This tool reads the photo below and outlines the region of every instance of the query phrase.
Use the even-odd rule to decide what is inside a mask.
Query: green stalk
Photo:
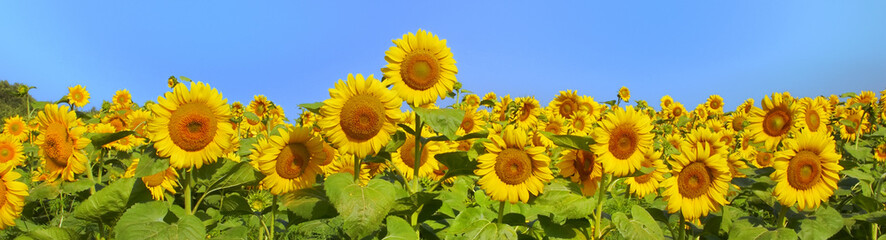
[[[355,156],[354,159],[354,180],[356,183],[359,179],[361,166],[361,159]]]
[[[90,157],[87,157],[87,161],[86,165],[88,168],[86,172],[87,172],[87,176],[89,180],[93,182],[93,183],[90,187],[90,195],[94,195],[96,191],[95,186],[95,180],[93,176],[92,170],[92,166]]]
[[[872,223],[871,226],[871,239],[873,240],[877,240],[878,234],[878,228],[879,228],[877,223]]]
[[[607,180],[609,180],[610,176],[609,174],[604,174],[601,179],[600,184],[598,187],[597,198],[598,199],[596,209],[594,223],[595,224],[594,233],[595,239],[601,239],[603,232],[601,227],[602,217],[602,212],[603,204],[605,200],[605,195],[604,191],[608,186]]]
[[[776,227],[780,228],[785,226],[786,214],[790,207],[782,205],[781,208],[780,212],[779,212],[777,220]]]
[[[679,216],[679,225],[677,226],[679,229],[679,238],[677,239],[685,239],[689,236],[685,236],[685,219],[682,213],[682,211],[680,211]]]
[[[421,151],[422,153],[421,137],[422,125],[420,117],[416,112],[415,117],[415,124],[416,128],[414,130],[415,143],[414,144],[414,169],[413,167],[414,172],[413,176],[416,181],[419,176],[419,171],[421,160]]]
[[[277,207],[278,197],[279,196],[275,195],[273,197],[273,201],[271,215],[271,219],[272,221],[270,227],[270,236],[269,234],[270,239],[275,239],[275,233],[276,217],[278,208]]]
[[[191,184],[193,176],[191,170],[193,169],[187,169],[187,174],[186,172],[187,177],[184,180],[185,189],[183,194],[184,200],[185,209],[187,213],[192,215],[195,213],[192,211],[191,200]]]
[[[499,209],[497,222],[498,228],[501,228],[502,221],[503,219],[505,203],[503,200],[500,204]]]

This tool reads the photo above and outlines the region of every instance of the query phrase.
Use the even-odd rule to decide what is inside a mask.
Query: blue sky
[[[864,90],[880,91],[886,88],[886,1],[689,1],[547,2],[531,1],[511,2],[369,1],[343,2],[333,1],[226,3],[203,1],[145,2],[5,1],[0,2],[0,79],[36,86],[32,93],[38,100],[55,100],[67,93],[67,87],[82,83],[92,95],[90,106],[99,106],[101,100],[109,100],[116,90],[128,89],[137,103],[155,99],[167,91],[166,80],[172,74],[210,83],[230,101],[248,102],[255,94],[263,94],[292,114],[298,113],[296,104],[326,100],[333,83],[351,73],[373,74],[380,79],[386,51],[393,40],[422,27],[447,40],[459,68],[458,80],[469,90],[482,94],[489,91],[516,96],[535,95],[544,106],[561,90],[572,89],[601,101],[612,100],[620,86],[630,87],[633,99],[644,99],[656,106],[661,96],[668,94],[691,110],[713,93],[723,96],[729,111],[748,98],[760,99],[771,92],[791,91],[794,96],[813,96]]]

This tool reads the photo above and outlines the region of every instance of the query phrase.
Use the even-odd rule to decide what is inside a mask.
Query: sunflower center
[[[789,184],[794,188],[800,190],[806,190],[811,188],[817,184],[820,181],[822,172],[820,159],[818,155],[813,152],[806,150],[804,150],[799,152],[791,159],[787,169],[787,179]]]
[[[83,97],[83,95],[79,92],[74,92],[72,95],[72,99],[76,101],[81,101]]]
[[[165,170],[158,173],[148,176],[142,177],[142,181],[144,182],[147,187],[156,187],[161,185],[165,179],[166,170]]]
[[[379,99],[371,95],[365,94],[360,94],[351,97],[342,108],[340,116],[340,125],[343,131],[348,138],[364,141],[368,140],[375,136],[381,129],[385,120],[383,119],[384,115],[384,106]]]
[[[712,178],[711,174],[703,162],[694,162],[684,167],[679,175],[678,179],[678,188],[681,195],[687,198],[696,198],[704,195],[707,193],[711,183]]]
[[[5,206],[5,205],[7,201],[7,188],[5,182],[1,181],[0,182],[0,206]]]
[[[467,134],[473,130],[475,124],[473,120],[473,116],[470,115],[466,113],[460,126]]]
[[[415,162],[415,157],[414,146],[415,148],[414,140],[412,141],[407,140],[407,142],[402,145],[400,150],[401,154],[401,158],[408,168],[414,168]],[[428,158],[428,148],[426,147],[422,149],[421,158],[419,163],[419,167],[423,166],[426,162]]]
[[[560,133],[561,133],[561,128],[560,124],[556,122],[552,122],[546,126],[545,131],[557,134]]]
[[[23,127],[19,124],[15,123],[11,123],[10,126],[10,132],[14,135],[18,135],[21,131]]]
[[[712,101],[711,104],[710,103],[712,109],[719,109],[721,106],[721,102],[719,101]]]
[[[495,172],[502,182],[511,185],[517,185],[525,182],[530,177],[532,169],[532,164],[529,156],[524,151],[512,148],[508,148],[499,153],[496,159]]]
[[[63,125],[57,123],[55,124],[51,124],[47,129],[44,143],[41,147],[44,152],[44,156],[53,164],[62,168],[68,165],[68,160],[73,154],[73,142],[67,136],[67,131]]]
[[[767,135],[772,136],[781,136],[785,134],[789,131],[791,127],[790,125],[792,118],[786,106],[779,106],[772,109],[765,115],[763,122],[763,130]]]
[[[617,158],[623,160],[627,159],[636,151],[639,137],[637,133],[632,130],[631,126],[625,125],[619,125],[611,132],[611,136],[609,142],[609,151]]]
[[[310,160],[310,154],[305,145],[297,142],[284,146],[280,153],[276,159],[276,171],[280,177],[287,179],[293,179],[301,176],[306,168]]]
[[[566,118],[571,118],[573,114],[573,112],[575,108],[576,103],[570,99],[566,99],[562,104],[558,112]]]
[[[806,124],[811,131],[817,131],[818,128],[820,124],[820,117],[817,111],[816,111],[812,109],[808,109],[806,113]]]
[[[218,129],[218,123],[209,107],[202,103],[188,103],[181,106],[171,114],[170,121],[168,127],[170,137],[174,144],[186,151],[192,152],[202,150],[213,141]]]
[[[434,86],[437,82],[440,69],[436,59],[429,53],[419,52],[408,56],[403,64],[404,66],[401,70],[401,76],[407,86],[415,90],[426,90]]]
[[[573,162],[573,166],[579,174],[580,180],[584,181],[588,180],[593,172],[595,164],[596,159],[593,153],[581,150],[577,150],[579,151],[575,151],[575,158]]]
[[[637,183],[642,184],[647,182],[651,179],[653,172],[652,172],[639,176],[635,177],[634,179]],[[641,165],[643,167],[652,167],[652,165],[651,161],[645,160],[647,161],[642,162]]]
[[[13,158],[14,152],[13,148],[8,144],[3,144],[1,145],[0,146],[0,163],[5,163],[9,161]]]
[[[323,162],[318,165],[323,166],[325,166],[329,164],[334,160],[335,154],[335,149],[330,146],[327,145],[329,144],[324,143],[324,150],[325,158]]]
[[[769,166],[771,163],[772,154],[771,153],[761,152],[756,155],[756,159],[757,165],[762,167]]]
[[[580,118],[577,118],[573,121],[575,121],[574,126],[576,129],[577,130],[584,130],[585,126],[585,122],[584,119]]]
[[[732,129],[736,131],[740,131],[744,128],[743,124],[746,119],[745,117],[741,116],[736,116],[732,121]]]

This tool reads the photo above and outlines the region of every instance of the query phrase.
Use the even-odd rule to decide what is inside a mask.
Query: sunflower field
[[[381,76],[350,74],[330,83],[329,99],[298,105],[302,111],[287,117],[282,108],[260,94],[247,104],[225,100],[220,90],[185,77],[169,77],[169,91],[153,101],[134,103],[128,90],[120,90],[97,111],[81,111],[91,100],[86,87],[77,85],[57,102],[38,102],[22,96],[28,114],[5,119],[0,141],[0,239],[681,239],[885,239],[886,211],[886,92],[836,93],[830,96],[796,97],[787,92],[746,99],[734,110],[724,108],[724,99],[714,94],[691,111],[669,96],[662,96],[659,106],[631,98],[629,88],[622,88],[610,98],[597,99],[565,89],[544,106],[533,96],[517,97],[491,92],[481,96],[465,89],[457,80],[456,62],[444,39],[422,29],[396,39],[385,53]],[[456,99],[451,106],[437,106],[444,97]],[[28,87],[19,90],[27,97]]]

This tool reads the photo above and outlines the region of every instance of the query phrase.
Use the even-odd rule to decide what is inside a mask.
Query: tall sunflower
[[[393,85],[393,90],[410,105],[417,106],[435,102],[437,97],[443,99],[453,88],[457,81],[455,76],[458,71],[450,50],[446,45],[446,40],[440,40],[438,36],[426,31],[419,29],[416,34],[410,33],[404,34],[402,39],[393,40],[394,46],[385,52],[385,59],[388,64],[380,70],[384,73],[384,86]]]
[[[53,181],[60,177],[67,181],[74,181],[74,175],[86,171],[85,162],[87,160],[83,150],[90,142],[90,140],[82,136],[87,130],[76,116],[75,112],[69,110],[68,106],[61,106],[54,104],[45,104],[43,111],[39,112],[37,117],[41,134],[39,134],[34,144],[40,147],[39,153],[44,166],[45,175],[48,181]]]
[[[662,185],[665,189],[662,195],[667,202],[667,209],[670,214],[681,210],[682,215],[690,221],[703,217],[712,211],[719,211],[721,206],[728,203],[725,197],[732,177],[726,160],[720,155],[710,153],[711,149],[703,144],[698,144],[694,148],[687,146],[683,147],[681,155],[676,155],[671,163],[672,169],[672,177],[665,179]]]
[[[612,173],[615,177],[627,176],[639,169],[644,158],[644,153],[652,148],[654,134],[651,133],[653,126],[648,116],[639,111],[634,110],[633,106],[627,106],[626,109],[618,108],[611,112],[606,114],[599,127],[594,130],[594,138],[597,142],[592,146],[592,150],[598,155],[606,173]]]
[[[670,110],[674,102],[673,98],[667,94],[660,99],[660,104],[662,111],[669,110]]]
[[[26,184],[16,181],[21,175],[10,168],[4,169],[0,168],[0,231],[10,226],[15,226],[15,219],[19,218],[25,204],[25,197],[29,195]]]
[[[802,127],[810,130],[811,131],[828,131],[827,127],[827,123],[830,116],[828,110],[828,103],[823,97],[819,96],[814,99],[806,97],[800,100],[800,104],[798,117],[798,121]]]
[[[280,131],[278,135],[273,135],[268,138],[261,139],[254,149],[251,158],[258,162],[259,170],[266,176],[261,182],[264,189],[269,189],[273,195],[280,195],[312,186],[316,180],[316,175],[322,173],[319,164],[325,161],[327,154],[323,148],[323,140],[318,136],[314,136],[311,128],[295,127],[291,126]]]
[[[69,93],[67,96],[70,103],[74,106],[78,107],[82,107],[89,103],[90,95],[88,91],[80,85],[77,85],[73,87],[69,87]]]
[[[21,117],[17,115],[9,117],[4,120],[4,126],[1,133],[7,134],[11,136],[15,139],[21,142],[27,141],[28,137],[28,127]]]
[[[762,105],[763,109],[755,108],[752,109],[749,119],[750,124],[748,128],[749,133],[752,134],[756,142],[764,142],[767,149],[774,150],[777,144],[783,139],[787,137],[790,132],[797,130],[795,126],[797,122],[796,106],[788,102],[784,101],[785,97],[781,94],[773,92],[772,96],[765,96]]]
[[[496,135],[488,136],[491,141],[482,143],[488,152],[478,158],[479,164],[474,173],[482,178],[478,181],[481,188],[493,199],[497,201],[508,201],[512,203],[521,202],[526,203],[529,199],[529,194],[537,195],[543,192],[544,184],[554,178],[549,168],[550,158],[545,154],[545,147],[527,147],[528,141],[525,132],[517,129],[513,125],[509,125],[503,131],[502,136]]]
[[[641,164],[642,167],[651,167],[655,169],[653,171],[636,177],[630,177],[625,180],[625,182],[629,187],[630,193],[641,198],[649,194],[657,193],[660,182],[664,180],[664,174],[667,173],[668,169],[661,158],[662,152],[649,150],[644,155],[645,159]]]
[[[0,136],[0,170],[8,168],[13,168],[23,164],[24,159],[23,147],[21,143],[12,136],[3,132]]]
[[[805,130],[795,139],[789,139],[785,141],[785,149],[776,153],[774,165],[775,170],[772,174],[773,180],[777,182],[773,193],[783,206],[792,206],[796,203],[799,210],[816,208],[820,203],[825,201],[833,194],[839,179],[838,172],[844,168],[838,164],[842,156],[835,151],[835,142],[827,132],[813,132]]]
[[[151,105],[153,115],[147,127],[160,157],[170,157],[170,165],[177,169],[200,168],[203,164],[207,164],[215,161],[224,154],[224,150],[229,148],[231,136],[234,132],[230,122],[230,110],[222,96],[217,90],[201,82],[191,82],[190,90],[183,84],[177,84],[172,92],[168,92],[162,97],[158,97],[157,104]]]
[[[331,98],[324,101],[320,111],[323,117],[318,124],[323,130],[326,137],[343,153],[355,154],[359,158],[374,154],[384,145],[388,142],[397,129],[396,124],[400,119],[401,114],[400,109],[402,102],[393,91],[387,89],[371,75],[366,78],[359,74],[349,74],[346,82],[339,80],[334,89],[329,90]]]
[[[574,150],[573,149],[562,151],[561,160],[556,166],[560,169],[560,175],[569,179],[573,182],[580,184],[582,188],[581,189],[583,195],[587,196],[591,196],[595,195],[602,177],[602,166],[594,153],[582,150]]]
[[[166,191],[172,194],[176,194],[175,188],[179,187],[178,178],[179,176],[176,170],[172,167],[168,167],[167,169],[152,175],[141,177],[141,179],[145,186],[151,193],[153,200],[164,200]],[[130,166],[123,175],[123,177],[128,178],[134,177],[140,159],[136,158],[132,162]]]

